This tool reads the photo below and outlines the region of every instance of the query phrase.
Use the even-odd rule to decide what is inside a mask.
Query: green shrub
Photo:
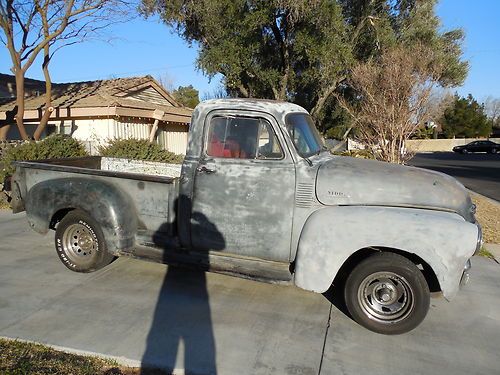
[[[348,150],[340,152],[332,152],[334,155],[345,156],[367,159],[376,159],[376,157],[372,151],[368,150],[363,150],[359,149],[361,150]]]
[[[80,142],[74,139],[60,135],[52,135],[38,142],[28,142],[15,146],[7,146],[2,155],[0,162],[0,184],[6,176],[12,175],[15,169],[11,164],[14,161],[37,160],[53,158],[79,157],[88,155],[85,149]]]
[[[147,140],[131,139],[115,139],[110,141],[108,145],[99,147],[99,152],[102,156],[111,157],[133,159],[163,162],[177,164],[181,164],[183,160],[184,156],[175,154],[169,151],[162,149],[157,143],[151,143]]]

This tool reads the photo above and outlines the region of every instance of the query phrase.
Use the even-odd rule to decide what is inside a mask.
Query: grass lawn
[[[13,340],[0,339],[0,374],[9,375],[26,375],[30,374],[45,375],[66,375],[70,374],[79,375],[169,375],[161,370],[132,368],[120,366],[113,361],[96,357],[78,355],[56,350],[43,345]]]

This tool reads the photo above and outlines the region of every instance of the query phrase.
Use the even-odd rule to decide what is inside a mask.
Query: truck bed
[[[131,179],[144,181],[169,182],[180,176],[181,164],[170,164],[157,162],[153,162],[96,156],[89,157],[67,158],[27,161],[22,161],[14,162],[14,166],[44,170],[67,172]]]
[[[178,194],[178,184],[181,166],[172,164],[132,161],[125,159],[106,158],[98,156],[89,157],[53,159],[34,161],[19,161],[13,163],[21,173],[20,183],[26,185],[21,187],[22,199],[26,199],[26,195],[33,186],[43,181],[70,178],[85,178],[99,180],[104,180],[129,195],[130,201],[134,204],[139,221],[138,237],[146,240],[159,231],[168,236],[173,236],[175,232],[175,207]]]

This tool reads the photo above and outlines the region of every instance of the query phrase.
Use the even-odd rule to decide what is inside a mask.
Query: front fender
[[[322,293],[328,290],[341,266],[352,254],[361,249],[371,247],[381,247],[397,249],[416,254],[432,267],[440,284],[443,295],[448,299],[452,299],[459,289],[459,283],[465,263],[475,252],[478,235],[478,226],[465,221],[459,214],[429,210],[405,208],[365,206],[337,206],[335,207],[326,207],[314,212],[305,223],[300,237],[296,262],[295,284],[304,289]]]
[[[33,186],[27,193],[26,206],[27,217],[31,227],[36,231],[43,234],[48,232],[51,219],[55,213],[61,210],[70,208],[83,210],[98,222],[103,232],[109,252],[115,253],[119,250],[131,248],[134,244],[135,236],[137,229],[137,213],[130,197],[123,191],[109,182],[87,178],[62,178],[43,181]]]

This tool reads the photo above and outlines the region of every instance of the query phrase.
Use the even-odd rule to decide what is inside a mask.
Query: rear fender
[[[137,229],[137,214],[131,198],[123,191],[109,182],[86,178],[64,178],[60,179],[53,179],[41,182],[33,186],[27,193],[26,206],[27,217],[31,227],[36,231],[43,234],[47,233],[52,218],[58,211],[68,209],[80,209],[84,211],[98,222],[106,240],[108,251],[115,254],[120,250],[125,250],[134,246],[135,236]]]
[[[478,226],[465,221],[459,214],[428,210],[405,208],[362,206],[337,206],[324,208],[314,212],[305,223],[299,242],[296,263],[295,284],[304,289],[322,293],[330,287],[337,273],[346,260],[358,250],[371,247],[396,249],[417,255],[432,268],[440,284],[442,292],[447,299],[451,299],[457,292],[464,265],[475,251],[478,237]]]

